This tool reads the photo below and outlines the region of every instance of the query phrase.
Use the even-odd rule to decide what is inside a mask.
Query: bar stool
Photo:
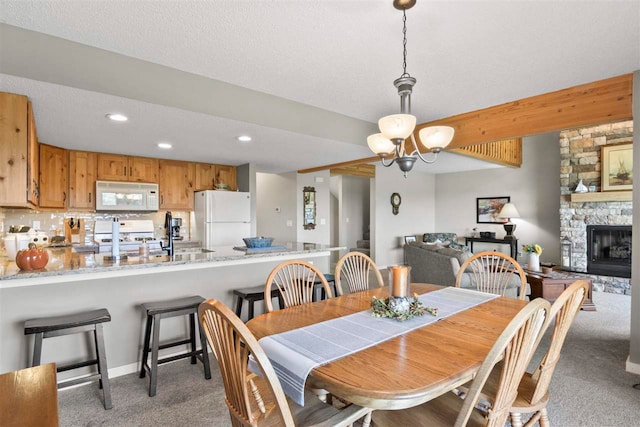
[[[265,285],[246,288],[234,289],[233,293],[237,298],[235,314],[239,317],[241,317],[243,303],[246,299],[248,303],[248,317],[247,321],[251,320],[254,316],[254,306],[256,302],[264,300]],[[280,308],[285,307],[278,289],[272,289],[271,296],[273,298],[278,298]]]
[[[321,295],[320,299],[322,300],[326,299],[326,292],[324,288],[320,279],[318,277],[314,283],[314,301],[316,300],[315,296],[315,292],[319,287],[321,291]],[[335,275],[333,274],[324,274],[324,276],[330,286],[333,286],[333,294],[334,298],[337,294],[337,291],[335,281]]]
[[[101,323],[110,321],[111,317],[107,309],[105,308],[68,315],[32,319],[25,321],[24,328],[25,335],[35,334],[35,341],[31,367],[40,365],[41,359],[43,339],[72,334],[93,331],[96,355],[96,359],[92,359],[76,363],[57,366],[56,371],[61,372],[87,366],[97,365],[98,372],[89,376],[75,379],[58,382],[57,387],[60,388],[92,381],[98,376],[99,382],[99,387],[103,389],[104,409],[111,409],[112,405],[103,332]]]
[[[191,364],[196,364],[198,358],[204,365],[205,378],[210,380],[211,376],[206,339],[203,330],[199,326],[199,332],[202,349],[196,351],[195,318],[199,305],[206,300],[200,296],[192,296],[183,298],[142,304],[142,307],[146,314],[146,325],[141,367],[139,377],[144,378],[148,370],[150,376],[149,389],[149,397],[156,396],[157,385],[158,365],[188,357],[191,357]],[[189,315],[190,334],[187,339],[160,344],[159,340],[160,334],[160,319],[173,317]],[[158,350],[185,344],[190,344],[191,350],[174,356],[158,359]],[[148,363],[148,356],[151,350],[151,364]],[[153,331],[153,341],[150,340]]]

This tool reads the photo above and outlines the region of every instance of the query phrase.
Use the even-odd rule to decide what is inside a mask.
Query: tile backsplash
[[[43,211],[24,209],[18,209],[0,208],[0,233],[3,235],[9,231],[9,227],[13,225],[22,225],[33,227],[34,221],[39,222],[39,230],[46,232],[50,237],[56,235],[64,235],[64,219],[69,218],[84,219],[85,227],[85,243],[93,243],[94,220],[108,220],[116,216],[123,220],[153,220],[156,238],[164,238],[164,225],[165,211],[146,213],[120,213],[57,211]],[[186,211],[172,211],[173,218],[182,218],[183,222],[181,233],[185,240],[190,239],[190,226],[193,219],[193,213]]]

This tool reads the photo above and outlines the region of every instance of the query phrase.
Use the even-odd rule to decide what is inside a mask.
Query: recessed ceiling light
[[[246,135],[242,135],[237,137],[237,140],[241,142],[248,142],[252,140],[252,138],[250,136]]]
[[[160,142],[162,143],[158,143],[157,146],[162,149],[170,149],[172,148],[172,144],[165,142]]]
[[[111,114],[107,114],[106,117],[111,120],[120,122],[124,122],[128,120],[128,117],[122,114],[114,113],[109,113]]]

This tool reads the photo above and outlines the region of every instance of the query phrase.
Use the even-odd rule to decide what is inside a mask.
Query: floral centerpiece
[[[530,244],[528,245],[523,245],[523,251],[528,253],[529,255],[528,265],[528,269],[534,271],[540,271],[540,254],[543,252],[543,248],[538,244]]]
[[[543,249],[540,245],[536,244],[530,244],[528,245],[523,245],[523,251],[529,253],[534,253],[540,256],[543,251]]]
[[[371,304],[372,309],[371,314],[375,317],[382,317],[395,319],[401,321],[407,320],[417,316],[421,316],[427,313],[436,316],[438,315],[438,309],[436,308],[424,307],[422,303],[418,300],[418,295],[414,293],[413,297],[404,297],[398,298],[392,297],[381,299],[373,297]]]

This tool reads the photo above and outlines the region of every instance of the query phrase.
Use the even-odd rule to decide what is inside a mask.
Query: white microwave
[[[96,211],[158,211],[159,207],[158,185],[150,183],[139,183],[96,181]]]

